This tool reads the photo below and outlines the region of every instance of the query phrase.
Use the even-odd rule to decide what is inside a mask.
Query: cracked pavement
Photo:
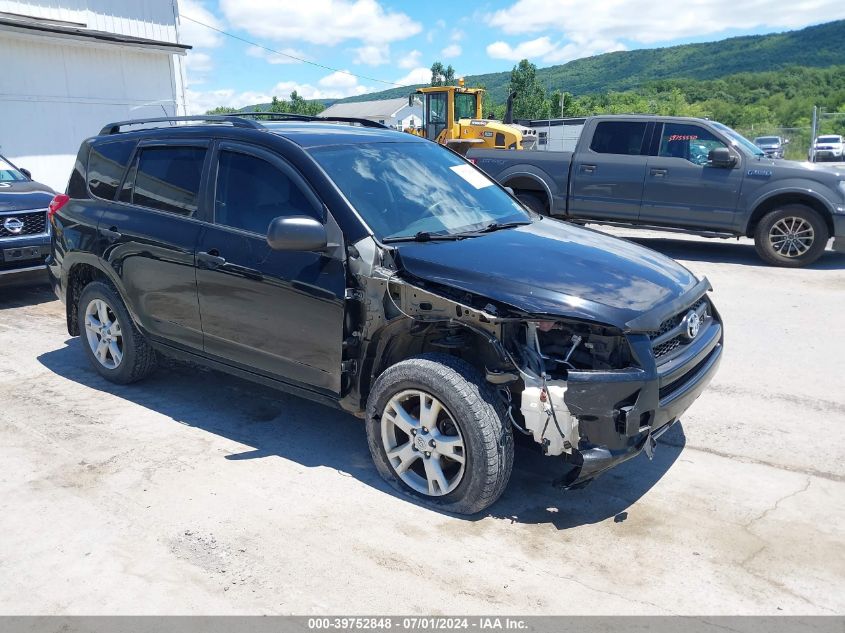
[[[65,330],[63,309],[46,288],[0,289],[0,575],[0,614],[190,614],[279,613],[408,614],[842,614],[845,610],[845,318],[845,256],[828,253],[809,271],[763,267],[748,243],[614,230],[680,260],[714,284],[714,300],[726,323],[726,354],[715,381],[679,424],[661,439],[653,462],[643,455],[616,468],[583,490],[562,492],[549,485],[560,474],[557,462],[520,449],[506,496],[482,517],[456,518],[419,507],[383,485],[372,467],[361,422],[346,414],[210,371],[172,363],[143,383],[121,388],[98,378]]]

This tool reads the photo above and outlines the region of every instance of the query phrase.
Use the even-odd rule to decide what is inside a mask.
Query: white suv
[[[811,151],[810,159],[814,162],[820,162],[829,160],[836,161],[845,160],[845,144],[841,135],[827,135],[817,137]]]

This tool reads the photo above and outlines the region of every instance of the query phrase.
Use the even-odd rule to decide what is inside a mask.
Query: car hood
[[[567,316],[602,322],[622,328],[631,320],[677,299],[694,287],[698,281],[691,272],[673,260],[647,248],[591,230],[545,218],[528,225],[494,232],[458,241],[409,242],[397,244],[400,265],[410,274],[423,280],[485,297],[533,315]]]
[[[7,182],[0,182],[0,212],[36,209],[46,209],[55,194],[49,187],[35,181]]]

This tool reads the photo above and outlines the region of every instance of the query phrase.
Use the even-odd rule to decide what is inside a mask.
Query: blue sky
[[[681,43],[715,40],[737,35],[775,32],[845,18],[845,2],[838,0],[692,0],[676,3],[643,0],[496,0],[477,2],[438,0],[399,2],[392,0],[179,0],[182,41],[195,47],[186,58],[189,108],[198,113],[219,105],[241,106],[269,100],[273,95],[286,99],[294,89],[307,98],[343,97],[428,80],[428,68],[436,59],[453,65],[459,76],[508,70],[523,57],[542,67],[610,51],[669,46]],[[215,32],[197,21],[277,51],[328,67],[299,62]]]

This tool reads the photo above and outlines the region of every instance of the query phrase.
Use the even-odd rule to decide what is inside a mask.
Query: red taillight
[[[66,204],[70,199],[68,195],[64,194],[57,194],[49,204],[48,207],[48,218],[52,218],[54,214]]]

